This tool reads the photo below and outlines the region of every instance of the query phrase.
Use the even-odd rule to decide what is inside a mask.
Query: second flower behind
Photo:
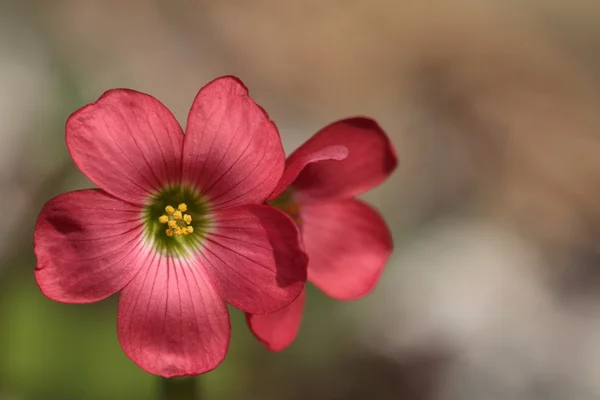
[[[359,117],[338,121],[322,129],[298,149],[288,158],[285,171],[275,191],[270,198],[269,203],[287,213],[300,228],[309,258],[308,279],[330,297],[340,300],[355,300],[369,293],[375,286],[391,254],[393,246],[391,234],[385,222],[376,210],[354,197],[368,191],[381,183],[393,172],[397,165],[396,153],[387,135],[373,119]],[[264,346],[273,351],[283,350],[293,342],[299,330],[305,303],[305,292],[298,299],[284,309],[269,315],[247,315],[248,326]]]

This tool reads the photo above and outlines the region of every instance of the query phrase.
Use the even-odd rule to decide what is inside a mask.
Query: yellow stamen
[[[184,203],[180,203],[177,210],[173,206],[169,205],[165,207],[166,215],[161,215],[158,219],[161,224],[167,224],[168,228],[164,231],[169,238],[175,236],[177,237],[187,235],[194,231],[193,227],[189,226],[193,220],[190,214],[183,214],[187,209],[187,205]]]

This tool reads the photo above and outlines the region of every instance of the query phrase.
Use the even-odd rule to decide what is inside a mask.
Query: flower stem
[[[195,377],[184,377],[182,378],[171,378],[169,379],[161,378],[162,393],[161,400],[194,400],[200,399],[199,394],[199,386]]]

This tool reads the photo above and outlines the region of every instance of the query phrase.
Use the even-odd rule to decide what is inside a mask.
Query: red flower
[[[390,175],[397,165],[396,154],[387,136],[374,120],[363,118],[352,118],[336,122],[322,129],[291,155],[287,160],[285,172],[270,200],[271,204],[285,211],[295,220],[301,229],[306,251],[309,257],[308,279],[330,297],[340,300],[354,300],[368,294],[374,287],[391,253],[393,245],[391,235],[382,217],[372,208],[354,197],[378,185]],[[246,315],[250,329],[263,345],[273,351],[282,350],[291,344],[297,335],[305,303],[304,291],[291,305],[275,313],[267,315]]]
[[[257,314],[275,311],[291,303],[302,291],[306,278],[306,254],[301,250],[299,230],[284,212],[262,204],[274,190],[284,170],[285,157],[277,129],[267,115],[248,95],[247,89],[235,77],[224,77],[212,81],[200,90],[189,113],[185,135],[171,112],[155,98],[136,91],[120,89],[108,91],[97,101],[78,110],[66,122],[66,142],[74,162],[85,175],[102,189],[69,192],[50,200],[41,211],[35,230],[35,251],[38,261],[35,276],[40,289],[48,298],[67,303],[88,303],[98,301],[120,291],[117,326],[119,341],[125,353],[146,372],[167,377],[200,374],[215,368],[225,357],[230,339],[230,323],[225,301],[244,311]]]

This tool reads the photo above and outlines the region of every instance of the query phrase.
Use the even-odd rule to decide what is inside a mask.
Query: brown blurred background
[[[0,0],[0,209],[4,210],[0,233],[0,400],[45,399],[156,399],[157,380],[141,371],[122,353],[115,334],[116,298],[86,306],[56,304],[40,295],[33,279],[32,231],[42,205],[59,192],[92,186],[71,162],[64,141],[64,123],[69,113],[98,97],[107,88],[126,87],[150,93],[168,105],[183,124],[195,92],[216,75],[237,74],[279,126],[287,152],[293,150],[323,125],[345,116],[366,115],[376,118],[393,139],[402,164],[390,180],[364,197],[383,212],[395,236],[396,251],[376,292],[356,303],[337,303],[314,290],[309,291],[308,311],[297,342],[282,354],[269,354],[249,335],[240,312],[233,312],[234,329],[230,354],[218,369],[200,378],[206,399],[316,400],[401,399],[429,400],[594,399],[600,397],[600,39],[600,4],[593,0],[460,0],[234,1]]]

